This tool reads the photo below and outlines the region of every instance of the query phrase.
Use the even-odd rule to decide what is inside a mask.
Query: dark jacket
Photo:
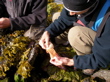
[[[0,0],[0,17],[9,17],[11,21],[11,25],[10,29],[11,31],[18,30],[23,30],[27,29],[32,25],[34,24],[37,25],[37,26],[42,24],[45,20],[47,16],[46,8],[47,4],[47,0]]]
[[[77,56],[79,55],[74,56],[74,67],[81,69],[95,69],[101,67],[105,67],[103,68],[108,67],[106,66],[110,64],[110,17],[109,17],[106,22],[100,37],[96,37],[94,43],[94,47],[93,45],[92,52],[94,53],[90,54],[86,54],[82,56]],[[70,16],[68,11],[64,9],[63,10],[61,13],[61,16],[57,19],[59,20],[55,20],[54,24],[53,22],[48,28],[45,29],[52,35],[50,36],[56,36],[63,32],[67,29],[73,26],[73,22],[75,22],[79,19],[75,16]],[[94,16],[95,12],[99,10],[100,11],[98,8],[99,8],[99,4],[102,2],[100,2],[99,3],[96,9],[91,12],[87,14],[80,18],[80,19],[85,25],[86,26],[90,28],[92,28],[88,26],[88,25],[92,17]],[[102,1],[100,0],[99,1]]]

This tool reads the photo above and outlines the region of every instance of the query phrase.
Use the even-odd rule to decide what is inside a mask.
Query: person
[[[93,74],[97,69],[100,69],[100,67],[106,68],[110,63],[110,38],[109,34],[110,30],[110,18],[108,13],[109,13],[110,0],[63,0],[64,9],[62,11],[58,19],[57,19],[46,28],[45,31],[40,39],[39,44],[43,49],[47,49],[49,47],[49,43],[52,42],[52,39],[58,36],[64,32],[68,29],[69,29],[67,37],[68,37],[68,40],[73,49],[76,51],[77,55],[76,55],[72,58],[70,58],[58,56],[50,59],[50,63],[51,63],[56,66],[60,67],[61,66],[74,66],[75,69],[82,69],[83,73],[89,75]]]
[[[0,15],[0,35],[5,35],[3,34],[11,33],[17,30],[30,30],[24,35],[29,36],[26,34],[30,34],[28,33],[33,32],[33,28],[35,31],[35,27],[37,32],[38,32],[38,29],[42,32],[43,32],[45,25],[45,21],[47,17],[47,0],[1,0],[0,3],[0,12],[1,10]],[[39,28],[37,29],[38,26]],[[41,29],[43,30],[40,30]],[[32,34],[33,36],[33,33]]]

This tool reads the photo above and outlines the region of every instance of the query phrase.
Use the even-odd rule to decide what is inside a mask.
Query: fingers
[[[3,18],[0,18],[0,28],[3,28]]]
[[[46,49],[45,42],[44,40],[40,40],[39,43],[40,46],[44,49]]]
[[[49,47],[49,43],[50,37],[48,32],[46,31],[45,31],[42,36],[39,42],[39,45],[44,49],[48,48]]]
[[[50,44],[49,40],[49,37],[47,37],[45,41],[45,49],[49,47],[49,42]]]
[[[57,59],[59,58],[56,57],[54,57],[50,59],[50,63],[55,64],[53,65],[58,66],[62,65],[62,62]]]
[[[7,27],[11,26],[11,24],[9,18],[0,18],[0,28],[9,28]]]
[[[3,28],[3,25],[0,25],[0,28]]]
[[[49,46],[49,39],[48,38],[46,39],[42,39],[39,41],[39,45],[44,49],[48,48]]]
[[[50,63],[62,69],[66,69],[65,66],[64,67],[62,61],[60,61],[57,57],[53,57],[55,58],[50,59]]]

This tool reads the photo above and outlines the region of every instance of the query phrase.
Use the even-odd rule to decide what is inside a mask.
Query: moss
[[[58,4],[54,2],[50,2],[49,4],[48,2],[47,9],[48,16],[47,19],[47,27],[50,23],[51,25],[52,19],[52,17],[55,12],[61,12],[61,11],[63,8],[63,4]]]

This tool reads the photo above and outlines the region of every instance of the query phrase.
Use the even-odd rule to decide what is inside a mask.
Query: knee
[[[68,35],[68,39],[70,39],[78,36],[83,30],[82,31],[82,26],[77,26],[73,27],[69,30]]]
[[[76,26],[72,28],[71,28],[68,33],[68,40],[71,46],[73,46],[77,44],[77,42],[79,42],[81,38],[83,38],[82,34],[84,30],[81,29],[83,29],[82,26]]]

